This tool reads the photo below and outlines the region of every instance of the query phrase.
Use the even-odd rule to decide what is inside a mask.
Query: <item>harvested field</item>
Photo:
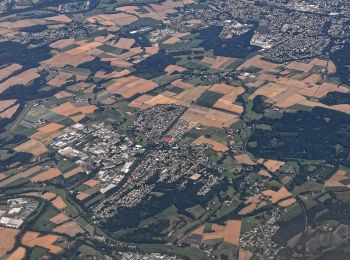
[[[161,104],[174,104],[186,107],[189,106],[188,103],[185,102],[181,100],[177,99],[173,97],[170,97],[160,94],[144,102],[144,106],[142,107],[143,109],[149,107],[155,106]]]
[[[71,103],[69,102],[65,102],[67,103],[64,103],[51,109],[51,111],[57,114],[69,117],[69,116],[80,113],[80,110]]]
[[[260,95],[264,96],[268,98],[273,98],[281,94],[287,90],[288,90],[288,87],[275,83],[269,83],[265,85],[256,90],[250,97],[249,95],[249,99],[253,99],[257,96]]]
[[[99,181],[95,179],[91,179],[89,180],[85,182],[84,181],[84,185],[86,185],[90,187],[93,187],[99,184]]]
[[[346,181],[350,179],[350,177],[346,170],[340,169],[331,177],[331,178],[326,181],[324,187],[345,187],[350,188],[350,184],[346,185],[341,182]]]
[[[241,210],[238,214],[241,215],[246,215],[251,213],[255,210],[263,207],[267,205],[268,203],[264,200],[259,200],[262,195],[270,197],[270,200],[272,204],[278,203],[279,206],[283,207],[287,207],[295,203],[296,201],[292,196],[292,195],[284,186],[277,191],[270,190],[266,190],[252,197],[245,202],[246,207]]]
[[[192,143],[198,145],[207,144],[211,145],[213,149],[214,150],[218,152],[224,152],[228,151],[228,147],[226,145],[216,141],[210,139],[203,136],[201,136],[199,137]]]
[[[165,68],[165,72],[169,75],[173,74],[175,72],[180,73],[186,70],[186,69],[182,67],[177,65],[171,65],[173,64],[169,65]]]
[[[145,102],[148,100],[152,99],[154,97],[146,94],[143,95],[135,99],[128,104],[131,108],[132,107],[139,109],[145,109],[151,107],[150,105],[146,105]]]
[[[32,178],[31,179],[31,180],[33,183],[42,182],[53,179],[61,175],[61,173],[58,168],[51,168],[37,175]]]
[[[42,171],[42,167],[38,166],[36,166],[31,168],[30,168],[22,172],[17,173],[6,179],[0,182],[0,188],[6,187],[7,186],[23,178],[28,178],[41,171]]]
[[[31,231],[27,231],[22,238],[22,244],[25,246],[31,247],[39,246],[48,249],[51,253],[56,254],[62,251],[62,248],[58,247],[53,244],[61,237],[54,235],[48,235],[40,236],[40,233]]]
[[[17,29],[31,27],[37,25],[44,25],[48,22],[43,19],[23,19],[21,20],[14,21],[8,22],[2,22],[0,23],[0,27],[10,29]]]
[[[50,201],[56,198],[58,196],[54,193],[49,192],[45,192],[45,193],[41,195],[41,197],[42,199]]]
[[[71,79],[73,78],[73,75],[65,72],[60,72],[59,74],[54,77],[54,78],[49,81],[48,82],[47,84],[54,87],[61,87],[65,84]]]
[[[80,192],[76,195],[76,199],[79,199],[77,200],[82,201],[86,199],[92,195],[84,192]]]
[[[95,59],[95,57],[88,55],[84,53],[80,53],[76,55],[73,55],[68,53],[62,52],[64,53],[59,53],[48,59],[40,63],[43,65],[49,67],[63,67],[69,65],[76,67],[81,64],[91,61]]]
[[[244,93],[244,91],[245,91],[243,87],[238,87],[232,86],[228,84],[224,83],[218,83],[220,84],[215,84],[209,88],[209,90],[215,92],[226,95],[229,94],[234,94],[237,96],[238,96]]]
[[[243,64],[238,67],[238,71],[239,70],[247,69],[251,67],[256,67],[269,72],[273,73],[277,73],[281,70],[277,69],[276,68],[280,65],[273,63],[269,62],[262,59],[261,55],[256,55],[243,63]]]
[[[275,172],[282,167],[285,163],[286,162],[274,160],[268,160],[263,163],[266,168],[271,172],[273,173]]]
[[[85,105],[87,106],[77,107],[80,112],[86,115],[86,114],[90,114],[94,112],[97,108],[98,110],[98,107],[94,105]]]
[[[152,46],[150,47],[145,47],[145,52],[149,54],[153,55],[157,53],[158,53],[159,49],[159,46]]]
[[[40,77],[40,76],[37,69],[35,68],[31,68],[33,69],[29,69],[15,76],[8,79],[1,83],[0,84],[0,93],[2,93],[6,90],[15,85],[23,85],[25,86],[32,82],[35,79]]]
[[[33,154],[34,156],[38,156],[46,152],[47,150],[46,146],[40,142],[34,139],[31,139],[15,147],[14,150],[18,152],[24,152]]]
[[[253,253],[247,250],[245,250],[241,248],[240,247],[239,252],[238,260],[249,260],[253,257]]]
[[[173,44],[177,43],[181,41],[181,39],[176,37],[170,37],[170,38],[164,41],[163,44]]]
[[[66,204],[61,197],[57,196],[54,200],[51,201],[54,207],[60,210],[64,209],[68,206]]]
[[[63,132],[60,130],[56,130],[52,132],[43,132],[39,131],[32,135],[30,138],[35,140],[39,141],[46,146],[52,143],[52,142],[56,137],[60,136]]]
[[[15,245],[16,239],[15,240],[17,233],[18,235],[19,231],[18,229],[7,228],[5,227],[0,227],[0,242],[1,240],[0,247],[0,258],[6,255],[7,253],[8,252],[12,250]]]
[[[309,84],[315,84],[321,80],[322,78],[323,77],[319,74],[313,74],[303,80],[304,83]]]
[[[18,64],[13,64],[11,65],[10,65],[0,70],[0,81],[2,81],[10,76],[15,72],[21,69],[22,69],[22,65]]]
[[[135,43],[135,39],[131,38],[120,38],[116,44],[113,45],[116,47],[122,49],[130,49]]]
[[[11,107],[7,109],[2,112],[0,112],[0,117],[3,118],[7,118],[9,119],[13,117],[13,116],[17,111],[20,105],[21,104],[16,104],[18,105],[11,106]]]
[[[60,129],[64,128],[64,126],[60,124],[56,123],[50,123],[46,125],[37,129],[40,132],[45,133],[49,133],[54,132]]]
[[[54,95],[55,98],[60,99],[61,99],[72,96],[72,94],[66,91],[62,91]]]
[[[26,253],[26,249],[23,247],[19,247],[6,259],[9,260],[21,260],[25,258]]]
[[[63,176],[66,180],[67,179],[78,174],[79,173],[83,173],[85,172],[83,168],[79,166],[63,174]]]
[[[58,214],[49,220],[53,223],[57,225],[61,224],[69,220],[69,218],[66,214],[62,213],[60,213]]]
[[[158,12],[160,12],[172,10],[176,8],[183,7],[184,5],[183,1],[166,0],[160,4],[150,4],[149,6],[154,10]]]
[[[138,10],[139,12],[139,7],[137,6],[124,6],[116,8],[116,11],[132,14],[138,15],[139,14]]]
[[[252,197],[245,202],[246,207],[242,209],[239,213],[239,215],[246,215],[251,213],[255,210],[263,207],[267,205],[269,204],[264,200],[260,199],[262,195],[267,196],[270,198],[271,203],[275,204],[276,202],[280,206],[285,207],[289,206],[295,203],[296,201],[292,196],[292,195],[285,187],[281,187],[277,192],[272,190],[266,190]]]
[[[17,100],[18,99],[11,99],[9,100],[0,100],[0,112],[4,111],[9,108],[15,104],[16,104]]]
[[[241,221],[239,220],[231,220],[227,221],[225,226],[214,224],[212,226],[212,232],[208,233],[204,233],[202,234],[203,238],[203,241],[222,239],[224,242],[229,243],[233,245],[239,246],[240,239],[241,225]]]
[[[95,77],[103,79],[118,78],[123,77],[131,73],[130,72],[130,71],[126,69],[125,69],[121,71],[116,71],[109,73],[102,71],[97,71],[94,76]]]
[[[128,25],[140,19],[137,16],[129,14],[123,13],[118,13],[116,14],[103,14],[90,17],[86,20],[90,23],[97,24],[101,24],[108,27],[117,26],[123,26]]]
[[[67,51],[66,53],[74,56],[77,55],[86,53],[102,45],[102,43],[98,42],[90,42],[85,44],[84,44],[80,46]]]
[[[292,195],[285,187],[281,187],[279,190],[279,191],[276,192],[272,190],[267,190],[262,192],[263,195],[268,196],[269,196],[272,203],[276,203],[282,200],[292,196]],[[295,203],[295,200],[294,201]]]
[[[299,102],[299,104],[311,107],[321,107],[337,111],[342,112],[348,114],[350,114],[350,105],[348,104],[342,104],[330,106],[324,104],[316,101],[306,100],[302,100],[304,101]]]
[[[0,181],[8,177],[7,176],[7,175],[3,173],[0,173]],[[1,187],[1,186],[0,185],[0,187]]]
[[[261,201],[260,198],[260,196],[262,195],[258,194],[252,197],[248,200],[245,203],[246,206],[242,209],[240,210],[238,214],[243,216],[251,213],[255,210],[259,208],[261,208],[269,204],[265,201]]]
[[[337,69],[334,63],[332,62],[334,61],[329,60],[328,62],[327,69],[329,73],[333,73],[332,74],[337,72]]]
[[[58,16],[53,16],[44,18],[45,20],[59,22],[65,23],[69,23],[73,20],[68,17],[69,16],[63,15],[56,15]]]
[[[200,107],[196,106],[192,106],[183,114],[182,119],[186,121],[190,124],[190,127],[193,127],[199,124],[220,128],[225,127],[227,127],[238,121],[238,116],[217,110],[213,109]]]
[[[116,67],[125,68],[129,68],[133,66],[133,64],[124,60],[120,58],[103,58],[102,61],[110,61],[112,66]]]
[[[262,169],[262,170],[259,171],[258,174],[265,177],[272,178],[272,175],[268,172],[267,171]]]
[[[182,88],[183,89],[187,89],[192,87],[194,86],[188,83],[183,82],[182,79],[178,79],[176,80],[172,82],[171,81],[171,85],[172,85],[176,87]]]
[[[234,62],[237,60],[237,59],[229,57],[220,56],[216,56],[215,58],[208,57],[204,57],[202,60],[203,63],[210,64],[212,69],[225,69],[229,66]]]
[[[250,165],[256,165],[256,163],[252,160],[248,154],[239,154],[241,155],[236,155],[235,158],[238,162],[243,164]]]
[[[58,233],[65,234],[71,237],[75,237],[78,234],[83,234],[84,232],[84,231],[76,222],[72,221],[61,225],[55,228],[53,231]]]
[[[183,101],[187,103],[190,103],[195,101],[209,88],[206,86],[198,86],[194,87],[191,87],[187,89],[186,89],[179,94],[173,97],[175,98]]]
[[[295,61],[291,62],[286,66],[287,69],[291,69],[300,71],[305,72],[309,72],[313,67],[313,65],[312,64],[308,64]]]
[[[75,123],[79,122],[86,117],[84,114],[80,114],[82,115],[78,115],[70,117]]]
[[[154,88],[158,87],[158,84],[149,80],[147,80],[134,76],[127,76],[129,77],[125,77],[115,80],[113,84],[108,87],[107,88],[107,89],[110,93],[122,95],[125,98],[129,98],[137,94],[142,94],[154,89]]]
[[[228,95],[219,99],[213,106],[215,108],[224,110],[230,112],[238,114],[242,114],[244,110],[243,106],[235,104],[232,104],[232,101],[227,100],[227,99],[229,95]]]
[[[319,59],[318,58],[313,58],[315,59],[311,60],[311,62],[308,63],[315,66],[327,67],[328,61]]]

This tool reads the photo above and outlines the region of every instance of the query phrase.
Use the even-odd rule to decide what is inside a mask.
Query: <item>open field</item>
[[[42,167],[38,166],[36,166],[34,167],[29,169],[22,172],[20,172],[0,182],[0,188],[6,187],[7,186],[23,178],[28,178],[42,171],[43,170]]]
[[[6,259],[9,260],[21,260],[25,258],[26,250],[24,247],[19,247]]]
[[[21,69],[22,69],[22,65],[18,64],[13,64],[11,65],[10,65],[0,70],[0,81],[1,81],[12,75],[13,73]]]
[[[39,131],[33,134],[30,138],[40,142],[46,146],[50,144],[56,137],[60,136],[63,132],[60,130],[55,130],[53,131],[44,132],[46,131]]]
[[[85,182],[84,181],[84,185],[86,185],[90,187],[93,187],[99,184],[99,181],[94,179],[91,179],[89,180]]]
[[[248,154],[239,154],[241,155],[236,155],[235,158],[238,162],[243,164],[250,165],[254,165],[257,163],[255,162],[254,162]]]
[[[266,190],[252,197],[245,202],[246,207],[245,207],[239,211],[239,215],[246,215],[251,213],[255,210],[263,207],[269,204],[267,202],[266,200],[261,200],[262,195],[265,196],[269,197],[269,199],[273,204],[278,203],[278,205],[285,207],[289,206],[295,203],[296,201],[292,196],[292,195],[285,187],[281,187],[277,192],[272,190]]]
[[[71,103],[69,102],[65,102],[67,103],[64,103],[51,109],[51,111],[55,113],[60,115],[67,116],[67,117],[78,113],[81,111]]]
[[[64,128],[64,126],[60,124],[56,123],[50,123],[46,125],[37,129],[40,132],[46,133],[50,133],[60,129]]]
[[[57,196],[54,200],[51,201],[52,205],[56,208],[60,210],[65,209],[67,206],[65,202],[63,201],[61,197]]]
[[[226,225],[222,225],[214,224],[211,225],[211,232],[205,232],[205,226],[202,226],[193,231],[192,234],[202,236],[203,243],[204,242],[212,240],[222,240],[227,243],[229,243],[233,245],[239,246],[240,239],[241,225],[241,221],[239,220],[230,220],[226,222]]]
[[[191,106],[184,114],[181,118],[186,121],[190,124],[190,127],[193,127],[199,124],[220,128],[225,127],[227,127],[231,125],[239,120],[238,116],[220,111],[218,110],[196,106]]]
[[[275,172],[285,164],[285,162],[274,160],[266,160],[263,164],[269,171],[273,173]]]
[[[73,76],[74,75],[64,72],[60,72],[59,74],[54,77],[54,78],[47,82],[48,85],[55,87],[60,87],[67,83]]]
[[[341,187],[345,187],[350,188],[350,184],[346,184],[350,178],[350,174],[344,169],[339,169],[330,179],[326,180],[324,187],[327,188]]]
[[[81,167],[79,166],[63,174],[63,176],[66,180],[67,179],[78,174],[79,173],[83,173],[84,171],[85,170]]]
[[[46,146],[40,142],[34,139],[31,139],[15,147],[14,150],[18,152],[24,152],[33,154],[34,156],[38,156],[46,152],[47,150]]]
[[[59,236],[53,235],[46,235],[40,236],[40,233],[37,232],[27,231],[23,236],[21,241],[24,246],[32,247],[39,246],[48,249],[51,253],[56,254],[62,251],[62,248],[54,245],[54,244],[59,238]]]
[[[58,214],[49,220],[53,223],[57,225],[58,225],[65,222],[69,220],[69,218],[66,214],[62,213],[60,213]]]
[[[57,227],[53,230],[54,232],[61,233],[65,234],[69,236],[74,237],[78,234],[80,234],[84,233],[84,231],[76,222],[72,221],[70,222],[68,222]]]
[[[51,67],[63,67],[69,65],[75,67],[79,66],[81,64],[94,60],[95,57],[82,53],[81,53],[74,55],[67,53],[63,52],[63,53],[56,54],[56,55],[40,63],[44,66]]]
[[[15,238],[16,236],[19,232],[19,230],[11,228],[0,227],[0,242],[1,240],[0,247],[0,258],[6,255],[7,253],[8,252],[12,250],[15,244]]]
[[[18,99],[11,99],[9,100],[0,100],[0,112],[2,112],[9,108],[15,104],[16,104],[17,100]]]
[[[27,85],[35,79],[40,77],[36,68],[31,68],[33,69],[29,69],[15,76],[8,79],[1,83],[0,84],[0,93],[2,93],[11,87],[15,85]]]
[[[107,87],[108,92],[112,93],[113,94],[118,94],[124,97],[125,98],[129,98],[137,94],[142,94],[154,89],[158,86],[157,84],[149,80],[147,80],[134,76],[127,76],[129,77],[125,77],[114,80],[114,83]]]
[[[315,73],[309,72],[316,66],[320,66],[327,69],[327,61],[315,59],[308,63],[294,62],[288,63],[284,68],[288,70],[281,71],[279,78],[274,75],[265,73],[265,71],[256,73],[255,82],[249,82],[249,86],[255,89],[254,93],[249,96],[249,99],[253,100],[256,96],[261,95],[267,98],[270,103],[280,108],[285,109],[298,104],[311,107],[322,107],[350,114],[350,106],[347,104],[341,104],[330,106],[324,104],[313,99],[321,99],[331,92],[348,93],[349,89],[344,86],[338,85],[332,82],[324,81],[320,73]],[[292,77],[288,76],[293,70],[297,70],[292,73]],[[256,56],[252,59],[258,59]],[[254,66],[248,62],[251,66]]]
[[[41,195],[41,197],[42,199],[50,201],[56,198],[57,196],[57,194],[49,192],[45,192],[45,193]]]
[[[213,69],[225,69],[228,67],[237,60],[237,59],[229,57],[217,56],[213,58],[211,57],[204,57],[201,62],[211,65],[212,70]]]
[[[253,253],[247,250],[245,250],[241,248],[240,247],[239,253],[238,260],[249,260],[253,257]]]
[[[61,172],[56,168],[49,168],[49,169],[31,178],[31,180],[33,183],[42,182],[53,179],[61,175]]]
[[[14,105],[1,112],[0,113],[0,118],[7,118],[9,119],[13,117],[13,116],[17,111],[20,105],[21,104],[18,104]]]
[[[228,151],[228,147],[226,145],[216,141],[210,139],[203,136],[201,136],[192,143],[198,145],[207,144],[211,145],[214,150],[218,152],[224,152]]]

